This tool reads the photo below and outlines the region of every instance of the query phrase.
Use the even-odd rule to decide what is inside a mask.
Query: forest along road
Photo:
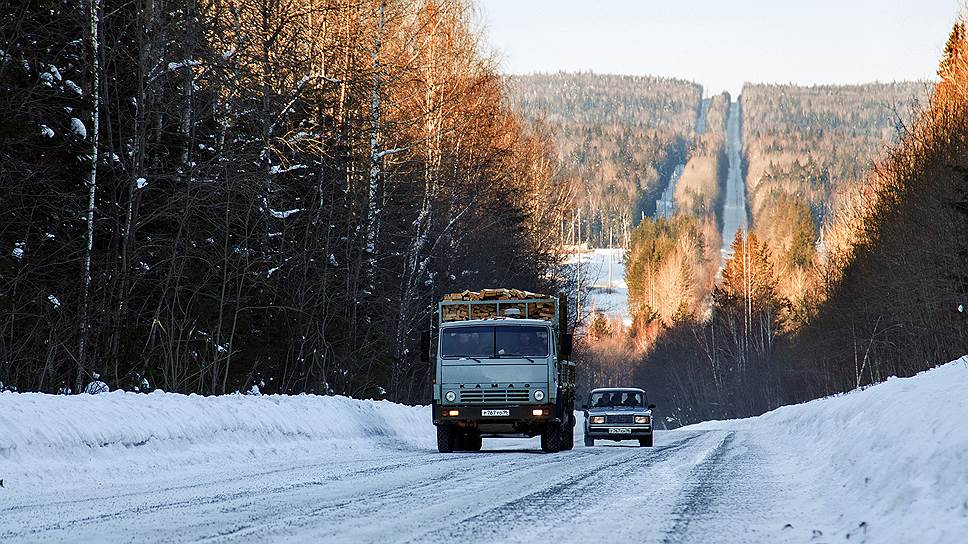
[[[742,170],[742,139],[740,123],[741,110],[738,102],[732,102],[729,108],[727,122],[727,153],[729,164],[727,182],[726,196],[723,213],[722,250],[722,262],[724,266],[726,260],[732,253],[731,245],[735,237],[737,229],[741,229],[745,233],[747,229],[747,218],[745,185]]]
[[[639,448],[635,442],[608,443],[555,454],[542,454],[534,440],[485,440],[485,448],[499,451],[445,454],[427,450],[349,450],[331,458],[241,465],[190,467],[175,476],[151,473],[125,481],[91,482],[76,489],[43,489],[12,501],[0,495],[0,542],[263,542],[294,541],[331,542],[590,542],[605,537],[614,542],[727,542],[776,541],[782,532],[771,501],[782,495],[754,443],[743,439],[743,432],[723,431],[658,431],[655,448]]]

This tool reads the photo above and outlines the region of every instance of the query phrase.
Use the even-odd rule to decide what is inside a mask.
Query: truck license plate
[[[618,428],[612,427],[614,428],[609,428],[609,434],[631,434],[631,429],[629,428]]]
[[[508,416],[510,415],[510,410],[506,409],[483,409],[481,412],[482,417]]]

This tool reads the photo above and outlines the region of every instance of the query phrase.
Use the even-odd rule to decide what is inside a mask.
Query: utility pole
[[[576,244],[576,249],[578,257],[577,262],[577,279],[576,312],[576,320],[581,320],[581,299],[582,291],[581,268],[581,207],[578,207],[577,214],[577,226],[578,244]]]
[[[614,242],[613,235],[614,225],[610,225],[609,238],[609,273],[608,288],[610,292],[612,288],[612,269]]]

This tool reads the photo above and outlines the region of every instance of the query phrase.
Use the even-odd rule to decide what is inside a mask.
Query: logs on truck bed
[[[501,289],[484,289],[478,292],[470,291],[448,294],[443,297],[444,302],[451,302],[470,301],[476,303],[470,305],[471,314],[470,319],[486,319],[498,316],[497,304],[486,304],[487,301],[507,301],[530,299],[545,299],[540,302],[527,303],[527,309],[524,303],[510,303],[501,305],[501,315],[507,315],[506,311],[513,308],[519,310],[519,316],[550,321],[555,320],[555,301],[546,295],[515,289],[499,288]],[[442,306],[442,321],[457,321],[469,319],[468,314],[468,305],[453,304]]]
[[[547,295],[541,294],[515,289],[497,288],[492,289],[484,289],[478,292],[466,290],[460,293],[453,293],[444,295],[443,300],[448,301],[463,301],[498,300],[542,299],[546,299],[551,298]]]

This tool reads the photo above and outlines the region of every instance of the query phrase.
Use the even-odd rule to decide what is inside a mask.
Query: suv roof
[[[632,391],[642,393],[646,392],[643,389],[631,387],[617,388],[599,388],[593,389],[590,393],[612,392],[616,392],[621,391],[621,392]]]

